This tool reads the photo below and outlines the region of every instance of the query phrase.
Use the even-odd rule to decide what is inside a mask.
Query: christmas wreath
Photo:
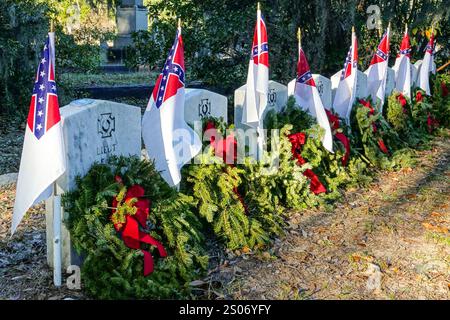
[[[434,118],[438,120],[437,124],[443,127],[448,127],[450,124],[450,72],[445,74],[439,74],[434,80],[433,93],[433,112]]]
[[[282,233],[283,219],[276,210],[264,210],[260,203],[254,200],[251,194],[243,191],[241,185],[243,180],[249,173],[240,165],[236,165],[237,151],[237,142],[231,129],[225,132],[226,126],[219,120],[211,118],[204,120],[203,127],[205,134],[208,138],[205,146],[209,147],[207,152],[197,156],[195,165],[186,166],[183,170],[187,178],[182,185],[182,189],[196,199],[199,215],[206,220],[207,224],[210,224],[215,235],[224,243],[227,248],[232,250],[245,248],[250,249],[259,248],[269,244],[273,237]]]
[[[77,177],[76,188],[63,196],[64,207],[68,215],[67,224],[74,247],[84,257],[81,269],[82,282],[87,292],[96,298],[107,299],[180,298],[190,296],[189,283],[202,275],[208,264],[208,257],[204,254],[202,226],[196,214],[192,211],[196,204],[193,198],[177,192],[166,184],[154,167],[152,162],[140,160],[136,157],[112,157],[104,164],[94,164],[85,177]]]
[[[338,117],[330,111],[326,110],[333,131],[334,141],[334,153],[331,153],[323,147],[322,142],[323,130],[310,115],[297,106],[295,106],[295,100],[290,98],[287,105],[281,113],[270,112],[265,119],[265,125],[270,129],[280,129],[292,123],[296,123],[295,127],[291,126],[293,133],[289,133],[288,137],[291,143],[291,158],[300,165],[308,163],[312,168],[304,170],[309,180],[311,191],[317,194],[322,193],[313,191],[324,190],[328,192],[321,195],[323,199],[334,199],[338,197],[340,188],[366,184],[370,180],[370,176],[367,171],[367,166],[358,156],[357,152],[351,148],[348,129]]]
[[[433,99],[429,96],[421,89],[416,89],[412,108],[412,115],[414,119],[415,125],[417,129],[424,133],[432,134],[435,129],[439,126],[439,122],[436,117],[434,108],[433,103]]]
[[[409,147],[416,147],[427,141],[427,134],[416,127],[414,118],[412,112],[411,101],[400,92],[394,91],[389,97],[385,108],[386,120],[393,130],[398,134],[400,139],[406,142]]]
[[[400,139],[399,135],[387,122],[379,111],[373,107],[370,99],[358,99],[355,103],[352,109],[351,121],[352,133],[352,144],[360,150],[362,150],[363,157],[370,165],[386,170],[396,170],[405,167],[409,167],[413,166],[415,162],[412,150],[408,148],[406,142]]]

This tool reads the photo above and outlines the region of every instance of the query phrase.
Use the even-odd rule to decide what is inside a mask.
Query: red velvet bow
[[[335,131],[334,135],[336,139],[338,139],[344,146],[346,151],[343,158],[342,159],[342,163],[345,167],[347,165],[350,155],[350,142],[348,138],[344,134],[340,132],[336,132],[339,128],[340,126],[340,122],[338,116],[335,115],[330,111],[326,109],[326,113],[330,122],[331,128]]]
[[[403,113],[407,113],[406,105],[407,103],[406,99],[402,93],[400,93],[397,97],[397,99],[399,102],[401,104]]]
[[[139,199],[134,204],[137,209],[136,215],[126,215],[126,222],[123,224],[114,224],[116,231],[121,232],[122,238],[126,246],[133,249],[140,249],[144,255],[144,276],[148,275],[154,271],[154,263],[152,255],[147,251],[141,248],[141,243],[145,243],[157,247],[160,257],[166,257],[167,253],[161,243],[146,233],[140,230],[139,225],[144,228],[146,227],[146,223],[149,212],[150,200],[141,198],[144,196],[144,189],[138,185],[134,185],[127,190],[124,201],[128,202],[135,198]],[[112,203],[112,212],[115,213],[118,202],[116,196]],[[116,181],[121,182],[121,178],[117,176]]]
[[[297,161],[297,165],[302,165],[306,163],[306,161],[301,155],[301,149],[302,145],[304,145],[306,141],[306,137],[305,133],[302,132],[298,133],[290,134],[288,137],[292,145],[291,150],[293,156]],[[310,181],[310,189],[315,195],[326,192],[325,186],[321,183],[317,175],[310,169],[306,169],[302,174],[307,177]]]
[[[216,141],[216,137],[218,134],[214,122],[210,121],[206,124],[205,133],[211,134],[215,135],[210,137],[210,145],[214,150],[215,156],[222,158],[225,163],[231,166],[234,166],[237,160],[237,141],[233,133],[227,136],[225,139],[221,138]],[[250,211],[243,198],[236,187],[232,190],[238,198],[244,208],[247,215]]]
[[[423,98],[423,96],[421,91],[417,91],[416,96],[416,102],[422,102]]]

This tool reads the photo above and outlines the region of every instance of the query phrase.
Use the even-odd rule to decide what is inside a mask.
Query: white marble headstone
[[[185,121],[189,124],[193,126],[195,121],[200,121],[204,118],[210,117],[221,118],[227,123],[227,97],[208,90],[200,89],[186,89],[185,106]]]
[[[317,88],[323,104],[326,109],[331,109],[332,107],[332,99],[331,84],[331,80],[319,74],[312,74],[313,78],[315,82]],[[296,79],[294,79],[288,83],[288,96],[290,96],[294,94],[295,86]]]
[[[57,188],[60,193],[72,190],[76,186],[75,181],[76,176],[84,176],[95,162],[103,163],[112,155],[134,156],[141,156],[141,111],[139,107],[107,101],[88,99],[82,99],[75,101],[60,109],[63,127],[63,131],[66,154],[66,172],[57,181]],[[64,269],[71,264],[79,264],[79,259],[71,246],[69,233],[63,223],[61,231],[62,251],[62,263]],[[53,202],[50,198],[46,203],[47,245],[47,256],[49,265],[52,266],[53,248]],[[64,222],[65,214],[61,214]]]
[[[389,97],[394,89],[395,89],[395,71],[391,68],[388,67],[387,72],[386,84],[385,91],[385,97]]]
[[[360,98],[364,99],[367,98],[368,94],[367,87],[367,75],[361,71],[357,70],[356,96],[356,98]],[[342,70],[340,70],[331,77],[332,97],[333,101],[340,81],[341,73],[342,75]]]
[[[271,110],[281,111],[285,106],[287,102],[288,95],[286,86],[274,81],[270,80],[269,83],[269,90],[267,99],[268,103],[263,116]],[[242,118],[242,113],[243,107],[245,100],[246,84],[235,90],[234,97],[234,123],[236,128],[240,128],[245,129],[250,128],[241,122]]]

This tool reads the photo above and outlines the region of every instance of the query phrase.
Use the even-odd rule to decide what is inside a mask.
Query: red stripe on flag
[[[164,100],[165,101],[173,96],[177,94],[178,89],[183,88],[183,84],[181,83],[176,75],[170,74],[169,75],[169,79],[167,83],[166,91],[165,95]]]
[[[49,94],[48,97],[48,102],[47,121],[46,130],[48,130],[51,128],[60,121],[60,116],[58,98],[57,96],[53,94]]]
[[[162,77],[162,75],[159,75],[157,79],[152,93],[153,99],[156,103],[157,96],[161,81]]]
[[[27,120],[27,123],[29,128],[33,133],[34,123],[35,112],[36,102],[36,95],[32,95],[30,105],[29,112]]]

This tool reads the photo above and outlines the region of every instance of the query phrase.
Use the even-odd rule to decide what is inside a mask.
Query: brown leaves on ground
[[[210,277],[221,284],[223,295],[229,298],[244,299],[450,299],[450,236],[448,231],[450,226],[450,141],[446,138],[439,138],[434,141],[432,150],[421,151],[419,156],[420,162],[416,168],[392,173],[382,173],[378,181],[365,190],[347,191],[332,213],[318,209],[292,213],[288,233],[284,239],[276,241],[274,246],[267,252],[243,259],[244,255],[236,259],[242,274],[229,276],[232,268],[224,267],[213,272]],[[261,255],[273,256],[273,259],[260,259]]]

